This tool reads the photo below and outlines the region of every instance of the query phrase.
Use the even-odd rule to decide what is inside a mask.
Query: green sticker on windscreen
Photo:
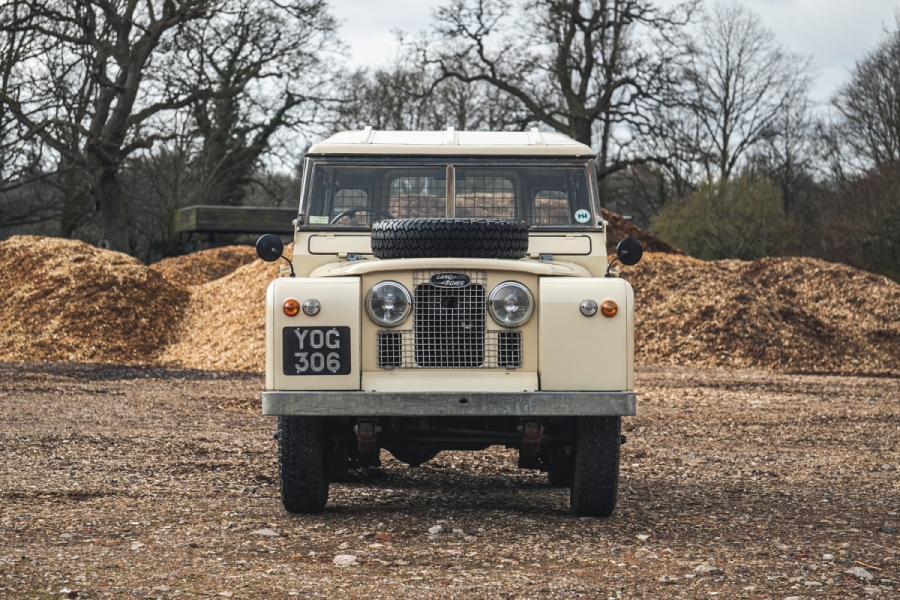
[[[329,224],[329,220],[328,216],[309,216],[309,224]]]
[[[589,222],[590,218],[590,211],[583,209],[579,209],[581,210],[576,211],[574,216],[576,221],[579,223],[585,223]]]

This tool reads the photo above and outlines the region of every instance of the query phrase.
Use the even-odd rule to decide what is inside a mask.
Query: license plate
[[[342,375],[349,374],[351,370],[350,335],[350,327],[288,327],[283,329],[283,371],[285,375]]]

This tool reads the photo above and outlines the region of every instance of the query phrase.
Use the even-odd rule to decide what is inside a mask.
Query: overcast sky
[[[744,4],[759,15],[765,25],[773,31],[781,43],[795,52],[812,57],[817,76],[812,92],[813,101],[825,102],[833,91],[847,78],[848,69],[879,41],[885,26],[893,27],[900,2],[896,0],[746,0]],[[342,22],[341,37],[348,45],[351,62],[355,65],[375,67],[387,64],[397,51],[393,29],[415,34],[429,29],[432,9],[448,0],[393,0],[386,2],[367,0],[330,0],[335,14]]]

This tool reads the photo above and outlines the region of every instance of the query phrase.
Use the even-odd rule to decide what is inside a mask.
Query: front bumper
[[[448,416],[538,416],[549,417],[572,416],[632,416],[636,414],[636,396],[634,392],[574,391],[509,393],[505,392],[375,392],[353,391],[263,391],[263,415],[369,417]]]

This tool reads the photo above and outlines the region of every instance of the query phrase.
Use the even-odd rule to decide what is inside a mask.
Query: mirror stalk
[[[286,256],[282,255],[280,258],[284,259],[288,264],[290,268],[290,272],[289,277],[295,277],[295,274],[293,265],[291,260],[289,260]]]
[[[620,261],[621,256],[618,255],[612,259],[608,264],[605,275],[606,278],[610,278],[614,276],[610,273],[612,265],[617,261]]]

